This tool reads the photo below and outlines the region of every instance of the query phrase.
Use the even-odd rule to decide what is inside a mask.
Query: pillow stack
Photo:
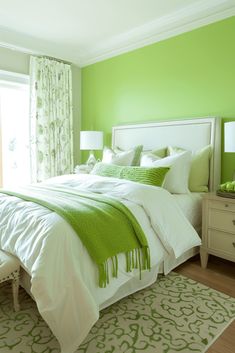
[[[192,157],[189,176],[189,190],[193,192],[208,192],[209,177],[210,167],[210,160],[212,153],[212,146],[208,145],[201,149],[193,152]],[[168,147],[167,153],[171,156],[177,155],[181,154],[184,150],[180,148],[174,147]]]
[[[104,176],[109,176],[126,179],[157,186],[162,186],[171,193],[178,194],[183,194],[191,192],[208,192],[210,160],[213,148],[209,145],[192,153],[181,148],[169,146],[169,147],[146,152],[142,152],[144,146],[140,145],[132,149],[125,151],[118,149],[113,150],[109,148],[105,147],[103,153],[102,164],[98,164],[92,173]],[[129,167],[129,169],[121,168],[120,170],[114,166]],[[138,168],[134,168],[130,166],[141,166]],[[156,181],[153,180],[155,174]]]
[[[175,193],[180,194],[189,192],[188,185],[189,172],[190,168],[191,156],[191,151],[186,151],[179,154],[170,156],[164,158],[160,158],[155,155],[151,153],[142,156],[141,161],[141,166],[148,167],[169,167],[170,169],[166,176],[163,186],[166,189],[171,193]]]

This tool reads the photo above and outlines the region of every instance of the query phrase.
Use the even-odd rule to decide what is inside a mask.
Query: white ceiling
[[[0,0],[0,46],[13,48],[36,54],[43,54],[59,58],[84,66],[143,46],[204,25],[235,15],[235,0],[19,0]]]

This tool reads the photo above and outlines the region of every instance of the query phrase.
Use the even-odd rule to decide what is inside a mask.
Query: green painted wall
[[[77,65],[72,65],[73,94],[73,108],[74,130],[74,161],[75,165],[80,162],[79,139],[79,135],[81,119],[81,70]],[[0,70],[4,70],[24,74],[29,74],[29,63],[30,55],[18,51],[0,47]]]
[[[106,143],[110,143],[111,127],[122,123],[152,121],[160,119],[173,119],[185,117],[220,116],[229,120],[235,120],[235,16],[227,19],[178,36],[86,67],[82,69],[82,129],[96,129],[105,131]],[[222,180],[231,179],[232,172],[235,167],[235,154],[222,154]]]

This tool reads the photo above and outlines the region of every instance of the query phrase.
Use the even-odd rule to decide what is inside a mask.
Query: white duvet
[[[123,254],[119,254],[119,271],[117,279],[112,279],[109,285],[105,288],[98,288],[98,274],[97,267],[92,261],[77,235],[68,223],[57,214],[37,204],[2,194],[0,196],[0,248],[13,254],[21,260],[22,265],[31,276],[31,291],[36,301],[39,311],[59,341],[62,353],[73,353],[85,337],[99,316],[99,310],[118,299],[150,284],[157,278],[158,266],[171,253],[177,258],[192,247],[200,245],[200,238],[185,217],[172,196],[164,189],[112,178],[108,178],[91,175],[68,175],[47,180],[47,184],[62,184],[76,188],[81,188],[115,197],[125,204],[133,213],[142,227],[148,240],[151,254],[151,271],[143,271],[143,279],[139,280],[138,269],[128,274],[125,270],[125,258]]]

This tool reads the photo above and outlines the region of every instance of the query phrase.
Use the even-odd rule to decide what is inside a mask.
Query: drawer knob
[[[235,242],[232,243],[234,248],[235,248]]]
[[[225,207],[229,207],[229,205],[227,204],[225,204]]]

